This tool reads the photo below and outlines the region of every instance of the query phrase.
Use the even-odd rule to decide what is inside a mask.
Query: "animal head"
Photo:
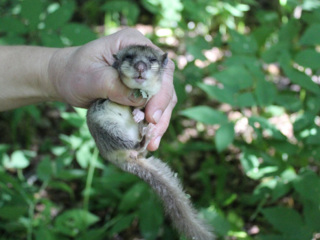
[[[132,89],[140,89],[146,91],[149,95],[153,95],[160,89],[161,83],[161,76],[164,69],[168,61],[167,53],[162,53],[150,47],[146,46],[136,45],[132,45],[121,50],[114,56],[115,60],[113,67],[117,69],[119,73],[121,79],[123,83],[127,86]]]

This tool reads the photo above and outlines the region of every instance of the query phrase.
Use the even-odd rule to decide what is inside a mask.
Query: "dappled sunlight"
[[[165,52],[175,63],[174,85],[178,100],[172,115],[168,129],[162,138],[159,149],[154,154],[175,170],[187,193],[202,217],[213,227],[218,239],[238,240],[273,239],[290,240],[320,240],[320,114],[320,1],[300,0],[257,1],[127,0],[86,1],[74,0],[66,1],[32,0],[11,1],[4,0],[0,10],[0,45],[35,45],[58,48],[77,46],[129,27],[139,31]],[[1,113],[0,118],[1,139],[0,146],[0,235],[7,239],[70,239],[115,240],[138,239],[152,240],[161,239],[175,240],[182,239],[167,221],[159,200],[149,187],[134,176],[123,172],[102,160],[99,156],[86,124],[86,110],[75,108],[61,102],[52,102]]]

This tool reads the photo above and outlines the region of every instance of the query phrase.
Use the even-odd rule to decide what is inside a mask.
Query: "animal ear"
[[[167,65],[168,61],[168,53],[164,53],[162,56],[162,65],[163,67]]]

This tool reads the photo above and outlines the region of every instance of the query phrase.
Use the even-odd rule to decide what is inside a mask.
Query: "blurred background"
[[[0,45],[32,45],[54,47],[66,47],[84,44],[101,36],[108,35],[129,26],[139,30],[165,51],[176,64],[174,82],[178,100],[169,128],[161,143],[160,149],[154,154],[166,162],[176,171],[192,201],[201,214],[215,229],[218,239],[269,240],[320,240],[320,87],[320,0],[139,0],[98,0],[94,1],[74,0],[0,0]],[[0,239],[54,240],[147,239],[183,240],[171,227],[156,196],[147,185],[136,177],[122,172],[99,157],[85,122],[86,110],[73,108],[63,103],[51,102],[0,113]]]

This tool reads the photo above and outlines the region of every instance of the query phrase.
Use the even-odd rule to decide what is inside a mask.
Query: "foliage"
[[[176,63],[175,86],[179,101],[173,114],[171,124],[156,155],[171,165],[177,171],[200,214],[211,223],[220,239],[252,239],[273,240],[318,239],[320,231],[320,179],[319,175],[320,137],[320,98],[320,0],[239,1],[192,0],[78,1],[25,0],[21,1],[0,0],[0,44],[26,44],[58,47],[84,44],[100,35],[113,32],[121,25],[151,24],[151,30],[146,35],[157,44],[167,50]],[[74,109],[60,103],[48,103],[42,105],[26,107],[1,114],[0,119],[2,134],[0,149],[0,239],[132,239],[137,236],[146,239],[179,239],[163,216],[163,210],[157,198],[147,185],[132,175],[124,173],[100,159],[85,123],[85,109]]]

